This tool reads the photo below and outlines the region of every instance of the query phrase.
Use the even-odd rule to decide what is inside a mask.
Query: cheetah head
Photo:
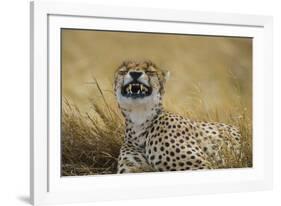
[[[158,68],[156,65],[149,61],[139,62],[135,62],[129,61],[124,63],[115,71],[115,79],[114,88],[115,94],[117,98],[118,103],[121,109],[128,110],[135,108],[146,110],[149,110],[154,107],[161,104],[162,97],[164,93],[164,85],[168,75],[168,73]]]

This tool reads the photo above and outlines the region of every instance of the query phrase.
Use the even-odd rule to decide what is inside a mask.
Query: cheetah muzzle
[[[118,159],[118,173],[157,171],[175,171],[186,170],[211,169],[210,158],[218,162],[224,161],[219,154],[222,145],[226,145],[239,153],[240,145],[240,132],[236,127],[220,123],[194,121],[176,114],[165,111],[162,104],[162,98],[164,94],[164,85],[167,79],[168,72],[162,70],[150,61],[138,62],[129,61],[122,64],[115,73],[114,90],[119,107],[125,119],[125,137]]]

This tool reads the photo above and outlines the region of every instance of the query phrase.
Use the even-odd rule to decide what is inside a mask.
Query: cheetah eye
[[[120,75],[124,75],[127,74],[127,71],[123,71],[125,70],[122,71],[122,70],[117,73]]]
[[[149,75],[155,75],[156,73],[156,71],[146,71],[145,73]]]

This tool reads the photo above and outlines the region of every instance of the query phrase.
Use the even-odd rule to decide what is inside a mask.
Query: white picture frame
[[[31,181],[30,185],[31,191],[31,201],[35,205],[54,203],[88,202],[95,201],[142,198],[185,195],[194,194],[202,194],[267,190],[272,188],[273,179],[272,170],[273,158],[272,154],[273,144],[273,126],[272,49],[272,17],[262,16],[183,11],[143,8],[112,7],[80,3],[75,3],[40,1],[33,1],[31,5]],[[70,177],[60,177],[60,51],[60,28],[71,28],[111,30],[176,33],[210,35],[241,36],[253,37],[253,137],[254,141],[253,148],[253,168],[184,172],[175,172],[117,175]]]

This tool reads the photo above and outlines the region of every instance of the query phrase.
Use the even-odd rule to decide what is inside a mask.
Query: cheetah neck
[[[145,125],[147,123],[149,123],[157,116],[162,112],[162,109],[155,109],[147,110],[138,109],[131,111],[128,115],[128,121],[130,121],[130,123],[136,126]]]
[[[162,100],[160,96],[158,95],[153,95],[154,97],[146,100],[134,101],[130,101],[127,103],[124,102],[120,105],[119,106],[128,124],[132,124],[138,126],[142,125],[147,122],[151,122],[157,115],[163,111]]]
[[[126,128],[125,141],[132,143],[135,145],[140,146],[144,145],[147,132],[147,130],[151,125],[154,120],[155,119],[162,113],[164,112],[162,105],[158,105],[158,108],[154,107],[148,110],[144,110],[141,108],[137,108],[129,112],[123,112],[124,115],[126,120]]]

